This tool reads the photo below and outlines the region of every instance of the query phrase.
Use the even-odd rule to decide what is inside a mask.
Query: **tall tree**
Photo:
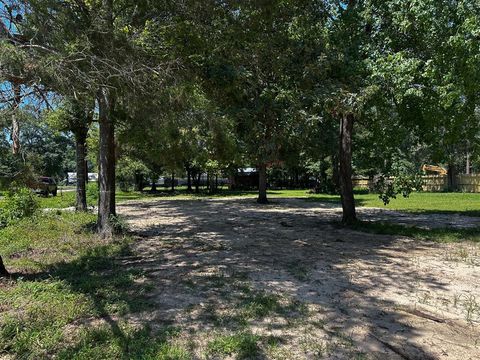
[[[267,168],[269,164],[278,160],[282,141],[286,138],[292,117],[289,111],[296,100],[292,93],[294,86],[291,75],[297,70],[296,58],[301,40],[289,31],[296,21],[299,12],[304,10],[303,4],[291,1],[233,1],[219,2],[209,1],[203,7],[202,11],[194,10],[183,14],[181,29],[176,42],[182,54],[190,60],[190,64],[196,69],[204,90],[224,114],[235,120],[236,133],[241,147],[249,162],[257,168],[259,175],[259,193],[257,201],[261,203],[267,203]],[[181,47],[185,42],[194,46]]]
[[[87,211],[86,185],[88,174],[86,163],[87,151],[87,140],[89,128],[93,121],[94,111],[92,100],[83,100],[71,98],[63,101],[62,106],[55,110],[50,116],[50,124],[56,128],[65,131],[73,133],[75,140],[76,166],[76,211]]]
[[[33,0],[28,3],[25,18],[22,24],[22,32],[28,40],[29,54],[46,75],[41,80],[48,83],[52,90],[64,96],[79,94],[96,98],[99,124],[99,176],[100,188],[98,214],[98,228],[102,236],[110,236],[113,230],[109,220],[115,215],[115,123],[121,117],[125,119],[130,118],[123,115],[128,111],[130,104],[140,99],[147,85],[153,83],[160,86],[164,74],[169,70],[156,50],[146,48],[142,42],[142,33],[145,27],[149,8],[147,2],[101,0],[66,2],[58,0],[45,1]]]

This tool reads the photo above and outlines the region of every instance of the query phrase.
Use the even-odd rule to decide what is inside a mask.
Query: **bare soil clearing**
[[[208,353],[208,342],[220,335],[249,331],[259,339],[258,358],[301,359],[307,358],[430,359],[480,359],[480,246],[471,243],[445,244],[417,241],[403,237],[368,234],[334,226],[330,221],[338,220],[340,209],[323,204],[296,199],[275,199],[271,205],[261,206],[248,199],[226,199],[222,200],[163,200],[130,202],[119,205],[119,213],[124,216],[139,239],[135,247],[135,255],[117,260],[127,267],[137,268],[144,274],[143,281],[151,285],[149,295],[156,305],[155,309],[130,318],[131,322],[148,323],[155,328],[169,324],[179,327],[183,333],[178,339],[201,359]],[[478,226],[480,219],[446,215],[417,215],[397,213],[400,223],[429,227],[454,226],[462,227]],[[395,217],[396,213],[364,208],[359,210],[362,218],[375,220]]]

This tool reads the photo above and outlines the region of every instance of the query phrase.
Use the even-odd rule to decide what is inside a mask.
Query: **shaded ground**
[[[220,359],[234,353],[241,357],[300,359],[306,358],[475,359],[480,358],[480,256],[478,244],[440,244],[390,236],[367,234],[333,226],[330,222],[338,217],[338,209],[322,204],[292,199],[276,200],[274,204],[262,207],[247,199],[225,200],[165,200],[127,203],[119,206],[119,213],[125,216],[133,231],[142,239],[136,244],[135,255],[119,259],[120,265],[141,271],[144,275],[140,282],[148,283],[155,308],[131,317],[130,322],[149,323],[152,327],[177,326],[182,333],[178,340],[200,358],[217,353]],[[457,226],[467,226],[465,218],[440,217],[431,215],[429,223],[436,227],[443,222]],[[376,218],[386,215],[374,209],[360,211],[364,218]],[[425,215],[419,218],[420,225],[427,223]],[[415,215],[409,215],[408,223],[415,223]],[[233,342],[233,350],[226,346]],[[475,224],[479,219],[469,218]]]

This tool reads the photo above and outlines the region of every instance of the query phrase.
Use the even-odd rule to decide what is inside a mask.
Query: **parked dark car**
[[[54,195],[52,196],[57,196],[57,192],[58,188],[56,183],[54,179],[51,177],[39,177],[31,186],[31,187],[34,191],[43,195],[47,196],[50,194]]]

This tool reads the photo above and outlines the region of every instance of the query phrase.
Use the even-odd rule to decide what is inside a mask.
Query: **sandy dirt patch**
[[[198,358],[204,358],[208,352],[208,342],[218,335],[249,331],[261,340],[260,358],[303,359],[307,358],[429,359],[480,359],[480,248],[475,243],[443,244],[416,241],[409,238],[362,233],[334,226],[331,222],[338,219],[340,209],[328,205],[296,199],[275,199],[271,205],[259,206],[251,199],[227,199],[223,200],[163,200],[123,203],[118,208],[139,240],[135,246],[135,255],[119,260],[125,267],[138,268],[144,274],[143,281],[151,285],[150,298],[155,302],[155,309],[135,316],[132,320],[160,327],[166,324],[172,324],[182,329],[181,341],[192,349]],[[478,219],[435,215],[406,215],[398,213],[404,224],[469,227],[477,225]],[[386,219],[389,214],[378,209],[359,209],[363,219]]]

